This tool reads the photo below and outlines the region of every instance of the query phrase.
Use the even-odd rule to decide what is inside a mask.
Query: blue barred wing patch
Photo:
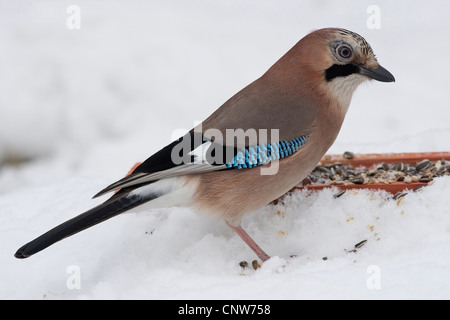
[[[301,136],[301,137],[286,141],[281,141],[277,143],[267,144],[262,144],[254,146],[249,146],[238,150],[237,154],[230,162],[226,163],[227,168],[233,168],[237,169],[250,168],[269,163],[274,160],[278,160],[293,154],[303,147],[310,137],[306,136]]]

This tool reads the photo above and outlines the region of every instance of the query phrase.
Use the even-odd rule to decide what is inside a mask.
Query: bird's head
[[[293,83],[315,89],[320,94],[324,93],[340,102],[345,111],[356,88],[366,80],[376,80],[384,82],[395,82],[394,76],[379,64],[371,47],[363,37],[356,33],[340,28],[326,28],[314,31],[304,37],[280,60],[280,64],[274,66],[273,71],[282,71],[281,77],[294,77]]]
[[[327,39],[328,41],[329,57],[325,71],[324,77],[327,82],[331,82],[334,80],[346,80],[346,77],[354,75],[358,77],[362,80],[372,79],[384,82],[392,82],[396,80],[393,75],[379,64],[371,47],[363,37],[353,32],[343,29],[324,29],[329,31]]]
[[[339,28],[328,28],[318,30],[305,37],[306,38],[310,36],[317,41],[319,52],[316,53],[316,70],[322,78],[322,85],[324,89],[339,99],[345,107],[349,104],[352,96],[358,85],[367,80],[375,80],[383,82],[394,82],[395,78],[391,73],[380,65],[369,43],[360,35],[351,31]]]

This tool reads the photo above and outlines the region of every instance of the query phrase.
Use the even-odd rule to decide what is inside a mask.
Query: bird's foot
[[[240,237],[254,252],[262,262],[264,262],[271,258],[270,257],[270,256],[265,253],[256,243],[240,225],[236,227],[227,222],[227,224],[236,234],[240,236]]]

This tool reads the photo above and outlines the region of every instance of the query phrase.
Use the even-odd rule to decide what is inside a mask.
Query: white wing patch
[[[211,147],[212,143],[211,141],[206,141],[195,149],[189,153],[189,155],[194,156],[194,162],[193,160],[192,164],[208,164],[207,160],[207,153],[209,148]]]

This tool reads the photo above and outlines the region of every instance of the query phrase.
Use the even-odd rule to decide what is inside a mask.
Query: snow
[[[339,26],[361,33],[372,46],[381,64],[395,75],[397,82],[389,84],[372,82],[359,88],[354,97],[341,132],[329,153],[341,153],[347,150],[357,153],[450,151],[448,76],[449,72],[447,32],[450,26],[447,14],[450,7],[447,1],[379,1],[381,29],[369,30],[366,25],[370,1],[251,1],[241,2],[217,1],[58,1],[2,1],[0,7],[0,158],[0,298],[7,299],[386,299],[450,299],[450,178],[445,176],[419,193],[410,192],[399,204],[385,193],[365,190],[347,192],[339,199],[333,199],[334,189],[317,192],[298,191],[286,197],[283,203],[267,206],[245,217],[243,227],[272,258],[257,270],[240,268],[239,261],[256,259],[249,248],[221,221],[198,215],[187,208],[153,209],[143,213],[129,212],[60,242],[28,259],[18,260],[13,257],[17,248],[52,227],[100,203],[102,199],[90,199],[96,192],[124,175],[134,163],[145,159],[178,135],[206,117],[232,95],[259,76],[304,35],[317,27]],[[69,30],[66,26],[67,6],[77,4],[81,11],[81,29]],[[354,244],[367,239],[365,245],[353,252]]]

